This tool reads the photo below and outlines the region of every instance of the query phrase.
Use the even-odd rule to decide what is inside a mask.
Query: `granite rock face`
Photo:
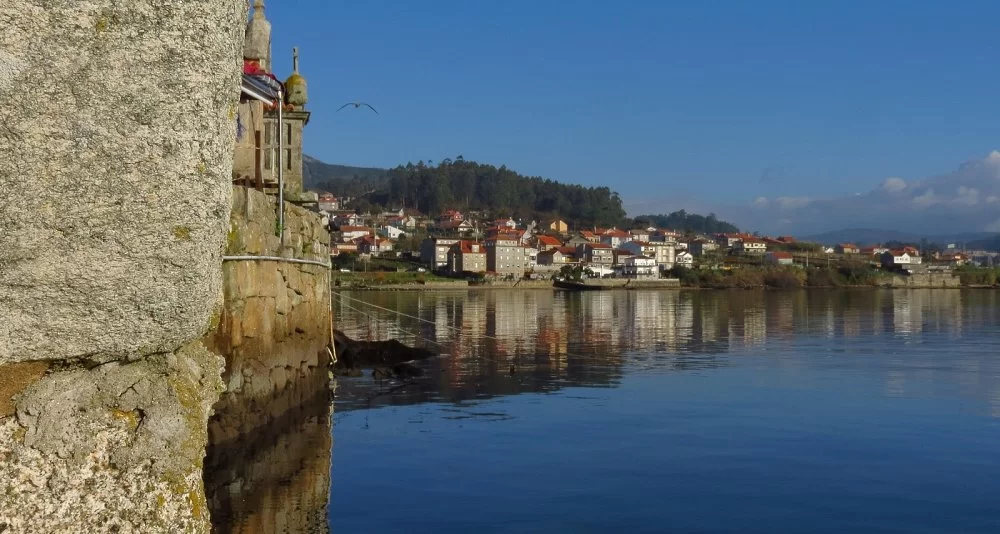
[[[0,364],[31,360],[83,360],[98,363],[172,351],[207,330],[221,295],[220,259],[228,224],[235,116],[246,0],[165,2],[158,0],[0,0],[0,153],[4,154],[0,181]]]
[[[210,526],[201,476],[208,419],[221,390],[222,360],[199,341],[218,319],[222,300],[221,256],[228,231],[232,158],[246,0],[163,1],[157,0],[0,0],[0,214],[0,532],[207,532]]]
[[[16,396],[17,416],[0,419],[0,521],[14,532],[81,532],[89,530],[127,532],[208,532],[209,516],[202,479],[208,416],[221,388],[222,359],[196,342],[176,352],[126,364],[110,363],[92,369],[50,373]]]

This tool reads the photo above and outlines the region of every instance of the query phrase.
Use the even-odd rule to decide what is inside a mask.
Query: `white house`
[[[664,269],[669,269],[673,267],[675,262],[675,249],[673,244],[662,242],[643,242],[631,241],[622,244],[619,248],[626,250],[636,255],[642,255],[652,257],[659,266]]]
[[[333,224],[336,226],[356,226],[360,225],[363,220],[361,216],[355,213],[348,213],[344,214],[339,214],[334,217]]]
[[[389,237],[391,239],[397,239],[407,234],[403,230],[394,226],[388,225],[384,225],[380,227],[380,233],[385,236]]]
[[[904,267],[908,266],[921,264],[922,258],[918,255],[912,255],[905,251],[900,251],[896,250],[883,253],[881,256],[881,264],[886,267],[900,266]]]
[[[763,240],[747,238],[739,240],[736,245],[736,251],[741,254],[748,255],[758,254],[759,255],[766,253],[766,244]]]
[[[392,250],[395,244],[390,240],[386,239],[376,239],[372,237],[363,237],[356,240],[359,253],[372,255],[376,256]]]
[[[652,258],[639,255],[634,256],[630,256],[624,259],[622,270],[623,275],[630,277],[652,277],[656,275],[657,271],[656,261]]]
[[[600,242],[611,246],[611,248],[618,248],[623,244],[631,240],[631,235],[625,231],[613,229],[604,233],[600,238]]]
[[[358,226],[341,226],[340,229],[341,237],[343,241],[350,241],[355,239],[372,235],[373,233],[370,228]]]
[[[325,192],[319,195],[318,206],[320,210],[331,212],[340,209],[341,204],[337,198],[330,193]]]
[[[688,267],[692,266],[694,262],[694,256],[690,252],[686,251],[681,251],[676,254],[674,260],[675,265],[678,265]]]
[[[387,219],[386,224],[405,230],[410,230],[415,228],[417,224],[417,220],[412,216],[405,215],[401,216],[394,216]]]

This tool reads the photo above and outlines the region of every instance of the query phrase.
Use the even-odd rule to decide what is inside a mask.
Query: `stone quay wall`
[[[312,380],[318,372],[327,381],[327,346],[331,343],[330,270],[325,266],[265,260],[238,260],[223,262],[224,304],[218,325],[205,339],[206,345],[214,352],[225,357],[226,365],[222,377],[225,387],[209,426],[211,444],[219,444],[250,435],[306,400],[296,395],[295,382]],[[226,256],[273,256],[329,263],[330,235],[319,214],[285,202],[283,246],[278,235],[277,197],[235,185],[232,189],[232,209],[226,251]]]
[[[0,0],[0,150],[5,159],[0,171],[0,343],[0,532],[207,532],[210,526],[202,476],[207,420],[221,387],[222,360],[200,342],[218,316],[222,301],[221,257],[228,229],[236,101],[239,89],[246,0],[185,2],[93,0],[66,1]]]
[[[906,276],[900,275],[893,276],[891,280],[891,287],[898,288],[959,288],[961,285],[961,278],[950,273],[932,273],[914,273]]]

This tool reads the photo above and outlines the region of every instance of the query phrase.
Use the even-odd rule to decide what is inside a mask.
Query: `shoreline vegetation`
[[[722,289],[808,289],[861,288],[905,288],[990,289],[997,288],[1000,277],[1000,268],[988,268],[964,266],[955,269],[952,274],[959,279],[958,285],[945,287],[941,284],[899,286],[897,280],[906,280],[907,275],[884,271],[868,266],[851,266],[835,268],[819,267],[803,268],[795,266],[772,266],[768,267],[747,267],[731,270],[693,269],[678,267],[667,272],[668,277],[680,280],[679,289],[717,290]],[[514,289],[543,289],[554,288],[551,278],[489,281],[482,277],[468,278],[444,276],[428,272],[377,272],[334,272],[333,287],[341,289],[368,290]],[[636,288],[607,288],[631,290]]]

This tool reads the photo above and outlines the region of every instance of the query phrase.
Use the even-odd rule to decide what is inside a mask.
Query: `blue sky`
[[[996,23],[1000,18],[1000,2],[841,1],[837,2],[769,1],[485,1],[271,0],[266,11],[274,25],[273,46],[278,75],[290,72],[292,45],[301,47],[301,71],[309,80],[311,118],[305,152],[327,162],[379,167],[456,156],[510,167],[522,173],[589,185],[608,185],[620,192],[631,212],[681,208],[725,210],[726,206],[747,206],[760,197],[832,198],[870,192],[890,176],[912,181],[953,171],[963,162],[983,159],[999,146],[994,102],[1000,87]],[[381,114],[352,109],[334,113],[338,106],[355,99],[370,102]]]

